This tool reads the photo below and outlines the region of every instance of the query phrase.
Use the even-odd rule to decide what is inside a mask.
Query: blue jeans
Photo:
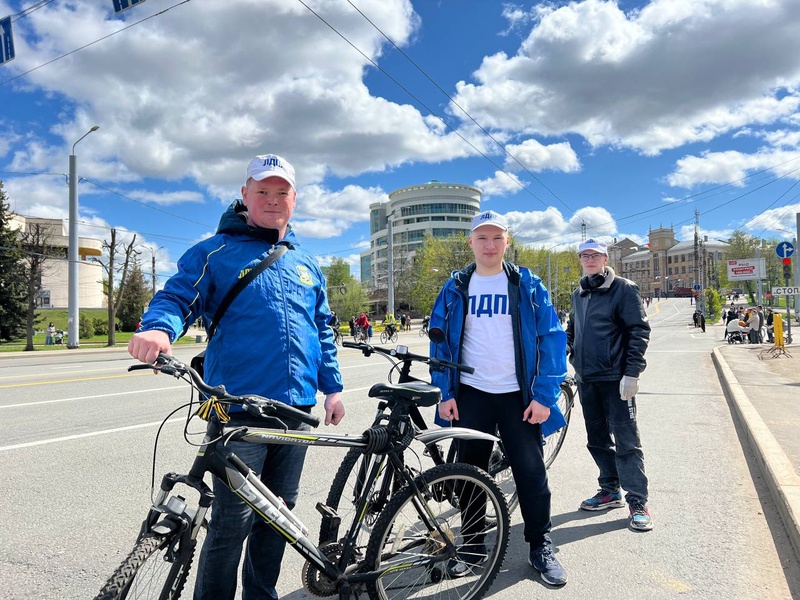
[[[638,499],[646,503],[648,498],[648,482],[644,468],[644,459],[636,417],[636,405],[635,398],[628,401],[621,400],[618,381],[609,382],[577,383],[588,439],[587,447],[600,472],[598,480],[601,489],[610,492],[618,491],[621,486],[626,492],[626,501]]]
[[[276,587],[286,541],[261,519],[254,519],[252,510],[221,481],[214,477],[213,485],[215,495],[207,536],[200,555],[193,600],[233,600],[236,592],[237,574],[244,541],[248,539],[242,575],[243,589],[242,600],[278,599]],[[265,445],[234,441],[226,446],[250,467],[273,493],[282,498],[290,510],[294,507],[299,493],[299,483],[307,447],[271,444]],[[286,419],[286,423],[291,429],[310,430],[309,426]]]

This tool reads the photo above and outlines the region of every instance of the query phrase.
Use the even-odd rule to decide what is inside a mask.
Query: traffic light
[[[786,281],[790,280],[792,275],[791,262],[791,258],[782,258],[783,268],[783,276]]]

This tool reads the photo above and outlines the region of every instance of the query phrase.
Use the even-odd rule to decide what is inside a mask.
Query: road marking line
[[[178,389],[182,389],[186,386],[172,386],[172,387],[130,391],[104,394],[98,395],[57,399],[15,404],[0,406],[0,409],[27,407],[48,404],[65,402],[79,400],[87,400],[117,396],[136,394],[144,394]]]
[[[58,380],[25,383],[9,384],[0,385],[0,389],[20,387],[26,387],[42,385],[47,385],[65,383],[111,379],[134,376],[148,375],[150,373],[124,373],[124,374],[105,376],[82,378]]]

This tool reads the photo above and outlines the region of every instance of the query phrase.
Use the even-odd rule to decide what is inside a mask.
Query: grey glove
[[[637,377],[623,376],[620,382],[620,396],[623,401],[627,401],[631,399],[635,396],[639,389]]]

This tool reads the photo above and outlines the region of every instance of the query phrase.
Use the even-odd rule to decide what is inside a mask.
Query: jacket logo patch
[[[296,266],[296,270],[298,274],[300,283],[307,285],[313,285],[313,279],[310,272],[306,267],[302,265]]]

